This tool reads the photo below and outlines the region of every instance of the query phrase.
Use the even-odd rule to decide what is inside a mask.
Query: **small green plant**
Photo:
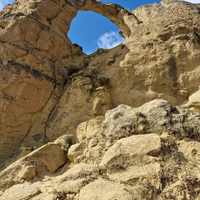
[[[72,142],[71,138],[67,137],[66,136],[65,141],[62,145],[63,148],[65,149],[69,149],[72,144]]]
[[[6,189],[8,189],[17,183],[14,182],[16,181],[10,180],[8,181],[0,182],[0,189],[3,193]]]
[[[101,121],[100,124],[100,128],[101,130],[102,126],[103,121]]]
[[[157,197],[157,192],[155,188],[153,187],[149,181],[144,182],[144,183],[139,180],[136,185],[135,189],[131,192],[132,194],[132,196],[133,200],[147,200],[154,199],[156,195]]]
[[[138,25],[139,24],[143,23],[143,21],[138,21]]]

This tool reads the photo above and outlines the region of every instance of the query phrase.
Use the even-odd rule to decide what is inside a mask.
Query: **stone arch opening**
[[[71,42],[79,45],[83,48],[83,52],[87,54],[90,54],[94,52],[98,49],[101,48],[106,49],[110,49],[116,46],[125,41],[125,40],[119,33],[119,28],[108,19],[105,17],[97,13],[90,11],[79,11],[77,15],[72,21],[67,35]]]
[[[65,60],[70,60],[76,53],[75,49],[68,38],[67,35],[73,18],[75,18],[78,11],[92,11],[101,14],[110,20],[119,27],[121,35],[127,39],[131,34],[131,28],[137,20],[133,14],[120,6],[113,4],[104,4],[95,0],[40,0],[36,1],[28,0],[17,0],[11,5],[7,5],[0,13],[0,63],[1,71],[0,82],[2,83],[1,92],[3,96],[0,100],[0,105],[4,105],[0,109],[0,116],[3,116],[0,121],[0,128],[5,134],[4,141],[1,139],[0,152],[5,152],[4,155],[0,154],[0,163],[8,158],[15,149],[19,147],[21,143],[33,146],[40,146],[45,143],[46,125],[51,113],[51,109],[53,109],[58,101],[62,93],[63,86],[66,80],[63,78],[65,74]],[[43,112],[45,109],[45,117],[37,118],[39,112]],[[15,134],[20,126],[20,135]],[[7,124],[12,124],[12,131]],[[13,137],[9,137],[11,132],[13,133]],[[130,18],[133,18],[130,25]],[[13,114],[13,110],[18,111]],[[6,144],[12,144],[11,147]],[[14,91],[17,87],[17,92]]]
[[[121,36],[125,38],[126,40],[131,34],[131,29],[130,27],[134,26],[134,25],[139,23],[139,21],[135,15],[131,12],[124,8],[116,4],[110,3],[104,4],[100,1],[92,0],[75,0],[77,1],[70,0],[66,0],[66,3],[71,6],[75,8],[76,8],[76,14],[74,15],[77,15],[78,11],[92,11],[101,15],[107,18],[117,26],[120,30],[119,32]],[[131,19],[132,23],[130,24],[129,25]],[[75,16],[72,18],[73,19]]]
[[[131,30],[129,26],[128,22],[132,17],[137,24],[138,21],[134,14],[130,12],[126,9],[122,7],[119,5],[111,3],[104,4],[100,1],[93,0],[85,1],[80,1],[80,0],[75,3],[78,4],[78,10],[83,11],[92,11],[100,14],[104,16],[110,20],[117,26],[118,26],[120,30],[120,34],[125,38],[128,38],[131,34]],[[70,1],[72,0],[67,0]]]

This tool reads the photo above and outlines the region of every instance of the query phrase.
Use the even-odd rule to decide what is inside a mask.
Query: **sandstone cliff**
[[[172,0],[164,0],[160,3],[142,6],[130,12],[120,6],[111,3],[105,4],[95,0],[16,0],[14,4],[6,6],[0,13],[0,149],[0,167],[2,171],[0,175],[3,190],[14,184],[10,189],[1,194],[0,199],[13,199],[16,195],[18,199],[90,199],[94,197],[98,199],[115,199],[152,198],[199,199],[199,165],[198,161],[199,143],[199,114],[185,108],[200,109],[200,93],[199,89],[200,77],[200,4],[194,4]],[[110,50],[101,49],[90,55],[85,55],[79,46],[71,43],[67,35],[72,20],[79,10],[93,11],[103,15],[109,19],[120,28],[120,34],[127,40],[122,44]],[[67,151],[68,147],[61,145],[66,143],[65,138],[70,138],[74,145]],[[163,100],[150,101],[156,99],[166,99],[169,103]],[[15,193],[25,187],[22,193]],[[142,107],[134,109],[130,107]],[[142,142],[144,147],[140,147]]]

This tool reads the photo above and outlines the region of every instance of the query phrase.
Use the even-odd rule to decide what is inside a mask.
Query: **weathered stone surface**
[[[182,181],[177,181],[177,182],[173,184],[169,187],[164,190],[163,192],[164,194],[162,198],[171,198],[178,197],[175,199],[179,200],[183,200],[184,198],[191,199],[193,198],[193,197],[192,193],[191,195],[191,190],[187,188],[184,182]],[[197,193],[197,195],[193,195],[195,196],[194,198],[196,199],[198,199],[200,197]],[[195,192],[199,190],[194,188],[193,192]],[[185,181],[187,181],[188,183],[187,177]]]
[[[92,199],[107,200],[115,199],[120,200],[132,200],[132,198],[130,194],[125,190],[125,188],[119,185],[114,184],[110,182],[103,180],[99,179],[101,180],[96,180],[95,182],[91,183],[85,187],[80,191],[80,200],[88,200]]]
[[[35,149],[31,147],[22,147],[20,148],[19,148],[17,152],[11,157],[10,157],[5,161],[4,162],[2,165],[2,169],[6,168],[7,167],[14,162],[19,159],[27,155],[33,151]]]
[[[111,97],[109,92],[106,88],[109,86],[107,82],[102,82],[98,81],[98,75],[90,73],[86,71],[80,71],[76,76],[72,77],[72,79],[68,81],[67,85],[65,87],[65,91],[62,96],[59,102],[49,118],[46,130],[46,135],[51,142],[58,137],[65,134],[74,134],[76,129],[77,125],[83,121],[89,120],[92,116],[103,115],[108,109],[112,108],[112,104]],[[104,87],[98,87],[102,85]]]
[[[0,144],[0,152],[4,152],[0,154],[0,160],[2,161],[15,150],[16,151],[21,143],[27,135],[30,129],[32,124],[36,122],[36,117],[40,111],[44,108],[48,101],[51,93],[54,89],[54,84],[53,79],[37,70],[33,69],[28,66],[9,61],[7,64],[1,67],[0,82],[2,83],[0,89],[1,96],[0,101],[0,136],[1,137]],[[31,144],[34,144],[34,139],[30,138],[33,140]]]
[[[47,168],[51,173],[56,171],[58,168],[64,164],[66,160],[66,156],[64,152],[58,145],[54,144],[48,144],[44,146],[43,146],[38,149],[34,151],[24,158],[25,161],[32,161],[30,160],[40,161],[45,164]]]
[[[189,108],[193,107],[199,110],[200,110],[200,90],[199,90],[195,92],[189,96],[188,101],[188,103],[184,106]]]
[[[46,194],[42,193],[30,199],[33,200],[38,200],[42,199],[47,200],[54,200],[54,195],[52,194]]]
[[[84,173],[87,174],[91,174],[95,167],[96,166],[88,164],[82,163],[75,165],[74,167],[70,169],[66,172],[60,176],[58,180],[59,180],[58,184],[62,184],[65,181],[69,179],[69,180],[74,178],[75,180],[76,178],[74,177],[78,177],[83,171],[83,175]]]
[[[76,160],[76,158],[82,154],[86,146],[86,144],[84,143],[78,143],[76,144],[71,146],[68,151],[68,157],[70,160],[70,161],[74,163]]]
[[[6,191],[5,192],[0,198],[1,200],[5,200],[9,199],[12,200],[16,199],[21,200],[27,200],[39,194],[40,192],[40,190],[36,187],[32,185],[28,184],[17,184],[19,185],[15,185],[8,190]]]
[[[31,186],[38,189],[40,193],[30,197],[35,200],[43,199],[48,200],[63,198],[74,200],[77,199],[132,199],[133,197],[137,199],[143,199],[147,196],[153,199],[185,199],[199,199],[199,188],[200,180],[198,152],[199,144],[198,130],[183,123],[187,121],[194,125],[198,125],[199,121],[199,113],[191,111],[185,108],[177,107],[172,107],[170,103],[164,100],[154,100],[138,108],[122,105],[106,113],[105,121],[103,123],[101,129],[92,134],[82,142],[71,146],[68,150],[68,157],[71,161],[71,163],[64,157],[63,163],[61,158],[64,153],[61,149],[61,144],[65,136],[62,136],[55,141],[36,150],[11,165],[0,173],[0,189],[6,189],[4,185],[8,183],[18,186],[28,180]],[[155,130],[149,130],[151,134],[146,134],[128,128],[130,122],[134,123],[138,122],[138,116],[146,120],[147,125],[152,123],[156,127],[160,127],[160,120],[168,119],[165,130],[160,129],[156,135]],[[0,193],[0,199],[8,197],[12,199],[7,192]],[[117,125],[119,131],[115,131],[116,126],[113,125]],[[6,191],[9,191],[16,186],[14,186]]]
[[[147,5],[142,6],[132,11],[140,22],[138,25],[132,26],[132,35],[123,43],[124,49],[120,51],[120,47],[112,50],[113,53],[109,52],[106,56],[105,53],[100,55],[94,55],[89,66],[95,65],[99,65],[99,72],[105,74],[110,78],[112,87],[110,91],[113,98],[114,107],[120,104],[125,104],[137,107],[153,99],[158,98],[166,99],[173,105],[179,105],[188,100],[188,95],[189,95],[197,90],[199,86],[199,79],[198,75],[199,67],[199,46],[199,24],[198,20],[199,14],[199,6],[180,1],[174,1],[166,3],[165,2]],[[99,60],[102,55],[106,61],[111,59],[114,55],[116,55],[116,60],[113,64],[109,66]],[[126,48],[127,50],[125,57],[120,58],[119,52],[124,53]]]
[[[61,176],[59,177],[59,181],[56,187],[57,192],[60,193],[63,191],[68,191],[68,193],[78,193],[80,192],[80,188],[87,184],[88,183],[94,180],[95,175],[94,170],[95,170],[95,166],[82,163],[76,165],[71,169],[66,172]]]
[[[83,140],[87,138],[90,136],[100,130],[102,122],[103,122],[103,117],[98,118],[100,119],[93,119],[86,122],[84,122],[80,124],[77,126],[76,135],[79,142],[85,141]]]
[[[125,138],[120,140],[115,144],[111,147],[109,149],[104,156],[102,160],[101,165],[109,165],[109,164],[114,162],[123,164],[134,165],[140,164],[146,162],[148,162],[149,157],[154,157],[158,156],[161,151],[161,141],[158,135],[154,134],[149,134],[145,135],[135,135],[128,138]]]
[[[179,145],[179,152],[183,154],[184,158],[192,160],[196,162],[199,162],[200,160],[200,144],[199,142],[191,141],[192,142],[181,141]]]
[[[123,183],[137,182],[142,179],[145,180],[145,179],[149,181],[153,187],[154,186],[158,191],[160,189],[161,185],[161,178],[162,170],[159,163],[151,164],[145,164],[143,165],[138,163],[137,165],[130,167],[126,168],[126,170],[122,172],[115,172],[108,175],[110,180]]]
[[[10,177],[6,175],[12,174],[11,179],[12,180],[16,182],[20,182],[24,180],[29,180],[37,176],[39,176],[40,177],[54,172],[65,163],[67,158],[66,155],[63,150],[62,151],[58,144],[47,144],[34,151],[27,155],[27,156],[23,157],[7,167],[7,168],[0,172],[0,178],[2,182],[6,182],[10,181]]]
[[[36,172],[36,167],[34,166],[23,166],[19,174],[18,175],[19,179],[29,180],[36,176],[37,170]]]
[[[107,16],[117,24],[124,30],[124,35],[130,34],[130,29],[119,19],[122,18],[121,12],[130,13],[120,6],[105,5],[99,2],[93,1],[89,2],[78,1],[76,5],[70,1],[52,2],[54,1],[41,1],[37,2],[28,2],[16,1],[13,6],[11,5],[6,6],[0,14],[1,26],[0,41],[1,61],[1,86],[0,88],[2,99],[0,103],[1,111],[0,109],[1,118],[0,122],[1,132],[1,152],[3,151],[5,155],[0,155],[0,161],[2,162],[16,150],[21,144],[35,146],[41,146],[46,141],[45,131],[48,118],[58,99],[61,94],[62,88],[58,86],[64,84],[66,77],[66,73],[65,64],[62,63],[62,59],[71,56],[76,50],[66,35],[69,29],[71,21],[77,14],[78,10],[91,10],[98,12]],[[105,92],[99,92],[97,91],[94,96],[94,103],[93,110],[94,114],[105,113],[110,106],[109,92],[104,95]],[[57,135],[55,137],[48,135],[47,137],[54,140]],[[102,81],[103,76],[98,76],[99,81]],[[12,148],[8,148],[7,141]],[[102,100],[101,94],[106,97]],[[101,109],[103,103],[103,113]],[[106,11],[102,12],[103,7]],[[16,113],[11,112],[15,110]]]
[[[105,119],[102,124],[102,130],[106,131],[106,135],[123,134],[128,131],[129,132],[136,132],[140,134],[152,133],[153,132],[157,133],[160,131],[164,131],[170,129],[180,131],[184,134],[185,130],[184,129],[191,126],[195,129],[200,126],[199,121],[200,117],[199,113],[177,106],[178,107],[173,108],[171,104],[165,100],[158,99],[149,102],[137,108],[132,108],[129,106],[121,105],[114,109],[107,112],[105,116]]]

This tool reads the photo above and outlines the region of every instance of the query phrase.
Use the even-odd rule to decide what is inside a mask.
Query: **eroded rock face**
[[[76,132],[76,137],[77,135],[78,142],[80,142],[85,141],[83,140],[89,137],[93,134],[100,130],[102,125],[102,123],[104,119],[104,117],[98,117],[100,118],[90,120],[82,123],[78,125]]]
[[[148,196],[151,199],[182,199],[187,198],[188,200],[199,199],[200,185],[199,159],[200,145],[200,138],[196,131],[195,127],[199,122],[199,114],[184,108],[177,110],[181,107],[173,107],[170,103],[165,100],[155,100],[149,102],[138,108],[134,108],[125,105],[121,105],[114,109],[107,112],[103,123],[99,130],[95,129],[89,136],[91,129],[82,129],[86,138],[79,143],[73,145],[67,148],[63,149],[65,140],[63,135],[55,141],[35,150],[29,154],[15,162],[0,173],[0,189],[3,190],[0,194],[0,199],[27,199],[40,200],[68,199],[73,200],[80,199],[84,200],[95,199],[131,199],[144,199]],[[163,127],[159,122],[165,119],[170,119],[170,123],[165,124],[165,130],[160,129],[156,131],[152,129],[148,132],[139,132],[136,128],[131,130],[129,124],[138,124],[142,121],[139,116],[143,116],[146,120],[146,124],[150,124],[153,122],[155,127]],[[188,130],[182,129],[181,126],[185,127]],[[133,117],[135,112],[137,117]],[[173,125],[178,123],[178,127]]]
[[[21,199],[27,200],[31,198],[40,193],[40,190],[38,188],[31,185],[25,184],[20,184],[22,185],[17,185],[13,186],[11,190],[10,191],[6,191],[1,198],[2,200],[11,199],[16,199],[23,200]]]
[[[55,83],[53,78],[27,65],[23,65],[12,61],[8,61],[6,65],[1,64],[1,69],[0,80],[1,84],[0,88],[1,92],[0,105],[0,149],[2,153],[0,153],[0,160],[3,161],[13,151],[17,149],[29,132],[32,126],[35,122],[38,117],[38,114],[44,109],[48,102],[51,95],[54,90]]]
[[[100,200],[120,199],[125,200],[131,200],[132,198],[130,194],[124,188],[111,183],[104,180],[98,180],[88,185],[82,190],[81,191],[80,196],[80,200],[88,200],[94,198],[94,197]]]
[[[1,39],[1,95],[1,108],[0,112],[1,116],[0,128],[1,142],[1,148],[0,158],[1,163],[18,148],[21,144],[25,146],[27,145],[39,147],[45,142],[45,124],[51,111],[55,105],[62,89],[59,85],[63,83],[62,73],[64,69],[58,69],[59,63],[57,59],[70,54],[70,43],[65,35],[64,40],[56,31],[48,30],[51,22],[46,21],[55,17],[59,11],[60,5],[56,5],[56,3],[51,1],[45,2],[42,1],[38,2],[16,1],[14,6],[8,6],[0,13],[1,17],[1,31],[0,35]],[[66,14],[75,16],[75,10],[69,9],[73,12]],[[55,10],[50,10],[46,13],[45,9],[53,7]],[[63,55],[57,53],[60,51],[63,52]],[[53,39],[48,41],[49,38]]]
[[[79,122],[86,120],[92,115],[103,115],[111,106],[111,100],[109,92],[104,88],[98,88],[110,82],[108,78],[100,74],[94,77],[92,72],[79,83],[72,80],[72,86],[68,83],[65,90],[72,90],[74,94],[76,93],[73,86],[82,88],[86,93],[81,96],[74,104],[84,104],[79,108],[86,107],[82,111],[72,103],[65,109],[68,113],[70,107],[74,108],[69,116],[74,122],[68,122],[67,127],[73,126],[71,128],[61,127],[60,130],[50,125],[48,127],[48,135],[46,135],[46,123],[61,94],[63,89],[63,85],[68,77],[67,61],[77,53],[81,53],[77,46],[72,45],[70,41],[66,35],[70,27],[70,23],[79,10],[91,10],[99,13],[107,17],[121,28],[121,33],[126,37],[130,36],[130,28],[127,24],[124,16],[131,15],[137,24],[137,21],[134,15],[122,7],[112,4],[105,5],[100,2],[93,1],[59,1],[43,0],[35,2],[33,1],[21,1],[17,0],[13,5],[8,5],[0,13],[0,46],[1,72],[0,81],[1,85],[0,90],[1,94],[0,105],[0,135],[1,139],[0,156],[0,162],[4,161],[8,156],[12,155],[21,145],[40,146],[49,140],[53,140],[64,133],[69,129],[70,134],[74,131]],[[71,115],[76,109],[79,109],[78,113],[74,117],[79,119],[75,121]],[[86,103],[90,98],[91,94],[94,89],[96,91],[93,96],[91,101]],[[89,113],[85,113],[85,110],[94,110]],[[62,106],[60,102],[56,107],[56,109]],[[59,121],[63,113],[58,114]],[[84,68],[87,63],[79,67]],[[70,95],[69,99],[73,99],[73,95]],[[51,117],[49,124],[53,121]],[[85,115],[84,119],[80,118]],[[88,108],[85,104],[89,104]],[[64,95],[61,99],[66,97]]]
[[[98,75],[83,71],[80,71],[79,73],[70,80],[69,80],[64,89],[65,90],[58,103],[56,107],[50,116],[47,124],[46,131],[46,135],[49,139],[51,141],[55,140],[58,137],[64,134],[74,134],[77,126],[83,121],[85,121],[92,117],[104,115],[106,111],[112,108],[112,102],[110,94],[107,88],[109,87],[109,80],[107,77]]]
[[[153,132],[158,133],[164,131],[174,130],[182,132],[182,136],[179,137],[184,137],[186,133],[191,126],[195,129],[194,132],[199,130],[200,124],[200,116],[198,112],[191,111],[180,106],[174,107],[168,102],[165,100],[157,99],[159,100],[154,100],[147,103],[137,108],[132,108],[129,106],[121,105],[116,108],[112,110],[107,111],[106,116],[105,114],[105,119],[102,124],[102,130],[105,131],[107,136],[111,134],[112,135],[115,133],[120,133],[123,135],[126,131],[137,132],[140,134],[147,134]],[[193,136],[199,138],[197,133]]]

